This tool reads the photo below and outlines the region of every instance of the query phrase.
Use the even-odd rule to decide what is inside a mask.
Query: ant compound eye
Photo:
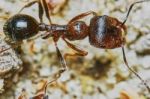
[[[10,18],[5,24],[3,28],[3,30],[6,36],[10,38],[10,39],[14,41],[18,41],[22,40],[27,39],[37,34],[38,32],[38,22],[32,17],[27,15],[21,14],[17,14],[19,15],[16,15]]]

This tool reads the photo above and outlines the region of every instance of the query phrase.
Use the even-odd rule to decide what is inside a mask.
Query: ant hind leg
[[[22,7],[18,13],[20,13],[22,10],[31,6],[34,5],[34,4],[39,2],[39,0],[33,0],[35,1],[30,2]]]
[[[0,50],[0,54],[6,51],[11,49],[16,48],[21,45],[22,42],[11,42],[6,36],[4,40],[4,41],[1,42],[4,42],[5,40],[5,44],[6,42],[8,46],[7,48],[2,47]]]
[[[52,24],[52,22],[50,16],[48,5],[47,6],[46,0],[41,0],[43,1],[43,5],[45,10],[46,16],[50,24]]]

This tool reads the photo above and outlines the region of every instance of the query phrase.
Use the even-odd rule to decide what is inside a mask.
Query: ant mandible
[[[88,36],[89,37],[89,41],[92,46],[99,48],[107,49],[111,49],[121,47],[122,49],[123,55],[123,59],[125,63],[129,70],[135,74],[143,83],[146,87],[150,94],[150,89],[146,82],[133,70],[129,67],[128,62],[127,62],[124,48],[125,42],[125,38],[124,33],[127,32],[125,24],[128,18],[129,14],[131,10],[135,4],[145,2],[150,0],[144,0],[136,2],[135,2],[131,5],[124,21],[122,22],[121,22],[117,19],[106,15],[100,16],[98,16],[95,12],[91,11],[84,13],[81,14],[75,17],[69,21],[67,25],[64,25],[52,24],[48,10],[45,0],[36,1],[36,2],[32,2],[24,6],[20,11],[20,12],[25,8],[29,7],[35,3],[37,2],[39,4],[39,15],[40,23],[39,23],[32,17],[28,15],[22,14],[17,14],[12,17],[8,19],[4,26],[4,34],[5,32],[7,42],[13,44],[11,45],[15,45],[19,43],[26,39],[28,39],[38,34],[39,31],[46,31],[45,33],[40,36],[44,39],[51,37],[52,37],[54,41],[56,49],[57,55],[62,66],[62,68],[56,73],[55,78],[53,81],[47,83],[46,87],[45,85],[45,91],[48,84],[49,84],[58,79],[61,75],[61,74],[67,70],[67,66],[64,57],[71,56],[76,56],[76,55],[81,56],[85,56],[89,53],[74,45],[68,41],[81,40]],[[77,52],[72,54],[70,53],[66,53],[63,57],[57,45],[57,40],[58,42],[59,38],[62,38],[66,43],[69,47],[76,51]],[[81,19],[92,14],[93,16],[88,27],[84,21],[78,21]],[[45,11],[47,19],[49,20],[49,25],[43,23],[43,19],[42,19],[44,10]],[[2,52],[9,49],[10,48],[0,51]]]

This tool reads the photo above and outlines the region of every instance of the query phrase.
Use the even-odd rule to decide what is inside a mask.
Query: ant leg
[[[23,88],[21,93],[18,98],[19,99],[27,99],[27,94],[26,89]]]
[[[7,48],[2,47],[0,51],[0,53],[2,53],[12,48],[12,46],[11,46]],[[4,39],[5,40],[0,42],[2,42],[7,41],[4,43],[9,42],[9,40],[6,36]]]
[[[63,39],[69,47],[76,51],[76,53],[66,53],[64,56],[66,60],[67,56],[85,56],[89,53],[87,52],[75,45],[74,45],[66,40],[64,37]]]
[[[43,15],[43,9],[42,4],[40,0],[37,0],[33,1],[27,4],[23,7],[22,8],[19,12],[19,13],[25,8],[27,8],[35,4],[36,3],[38,3],[39,11],[39,15],[40,23],[43,23],[43,17],[42,19]]]
[[[15,44],[17,45],[14,44],[9,47],[4,49],[3,48],[0,50],[0,54],[10,49],[15,48],[20,45]]]
[[[34,96],[29,98],[32,99],[50,99],[47,97],[49,96],[45,94],[45,88],[47,84],[47,80],[43,80],[40,82],[41,84],[40,83],[41,87],[42,88],[38,89],[38,90]],[[21,99],[22,99],[22,98],[21,97]],[[26,99],[27,99],[27,98],[26,97]]]
[[[1,49],[0,53],[2,53],[12,48],[13,47],[11,47],[4,49],[2,47],[2,51]]]
[[[52,24],[52,21],[51,20],[49,11],[48,6],[46,2],[46,0],[41,0],[43,1],[43,5],[45,10],[46,16],[49,21],[50,24]]]
[[[43,13],[44,13],[41,1],[38,2],[39,11],[39,15],[40,23],[43,23]]]
[[[46,0],[42,0],[42,1],[46,15],[46,16],[48,20],[50,25],[52,24],[51,18],[50,15],[48,6],[46,2]],[[45,39],[49,37],[49,36],[52,32],[50,29],[49,33],[45,33],[44,35],[41,35],[43,39]],[[43,8],[42,7],[42,9],[43,9]]]
[[[52,81],[48,82],[46,86],[45,87],[45,95],[46,97],[46,92],[48,85],[52,83],[57,81],[57,79],[59,79],[62,73],[64,73],[67,69],[67,67],[66,62],[61,53],[58,47],[56,42],[55,41],[54,39],[57,55],[58,57],[61,65],[62,67],[59,71],[54,74],[54,79]]]
[[[92,11],[87,11],[89,12],[81,13],[81,14],[76,16],[70,20],[68,24],[78,20],[83,18],[91,14],[95,16],[97,16],[96,12]]]
[[[7,37],[4,39],[7,44],[10,45],[9,47],[4,49],[3,47],[0,51],[0,53],[2,53],[10,49],[15,48],[18,46],[20,46],[22,42],[11,42]]]
[[[39,0],[35,0],[31,2],[30,2],[22,7],[20,11],[17,13],[19,13],[25,8],[27,8],[33,5],[34,4],[39,2]]]
[[[126,57],[124,47],[122,47],[123,57],[123,61],[124,59],[125,64],[129,70],[133,73],[140,79],[147,89],[150,94],[150,88],[147,84],[135,71],[130,68],[126,59]]]

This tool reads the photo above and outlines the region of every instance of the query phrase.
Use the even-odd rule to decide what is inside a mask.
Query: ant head
[[[3,28],[3,30],[6,36],[7,37],[11,40],[14,41],[21,41],[25,39],[27,39],[37,34],[38,32],[38,23],[33,17],[26,15],[22,14],[18,14],[8,19]]]
[[[74,21],[76,22],[69,23],[67,29],[68,32],[65,34],[65,37],[70,40],[80,40],[85,38],[88,34],[88,27],[85,22],[81,21]]]
[[[89,38],[91,45],[92,45],[99,48],[107,48],[105,49],[114,48],[120,47],[125,44],[125,39],[123,33],[124,31],[125,33],[126,29],[124,25],[121,24],[123,23],[119,21],[115,18],[104,15],[105,16],[96,16],[91,19],[89,33]]]

